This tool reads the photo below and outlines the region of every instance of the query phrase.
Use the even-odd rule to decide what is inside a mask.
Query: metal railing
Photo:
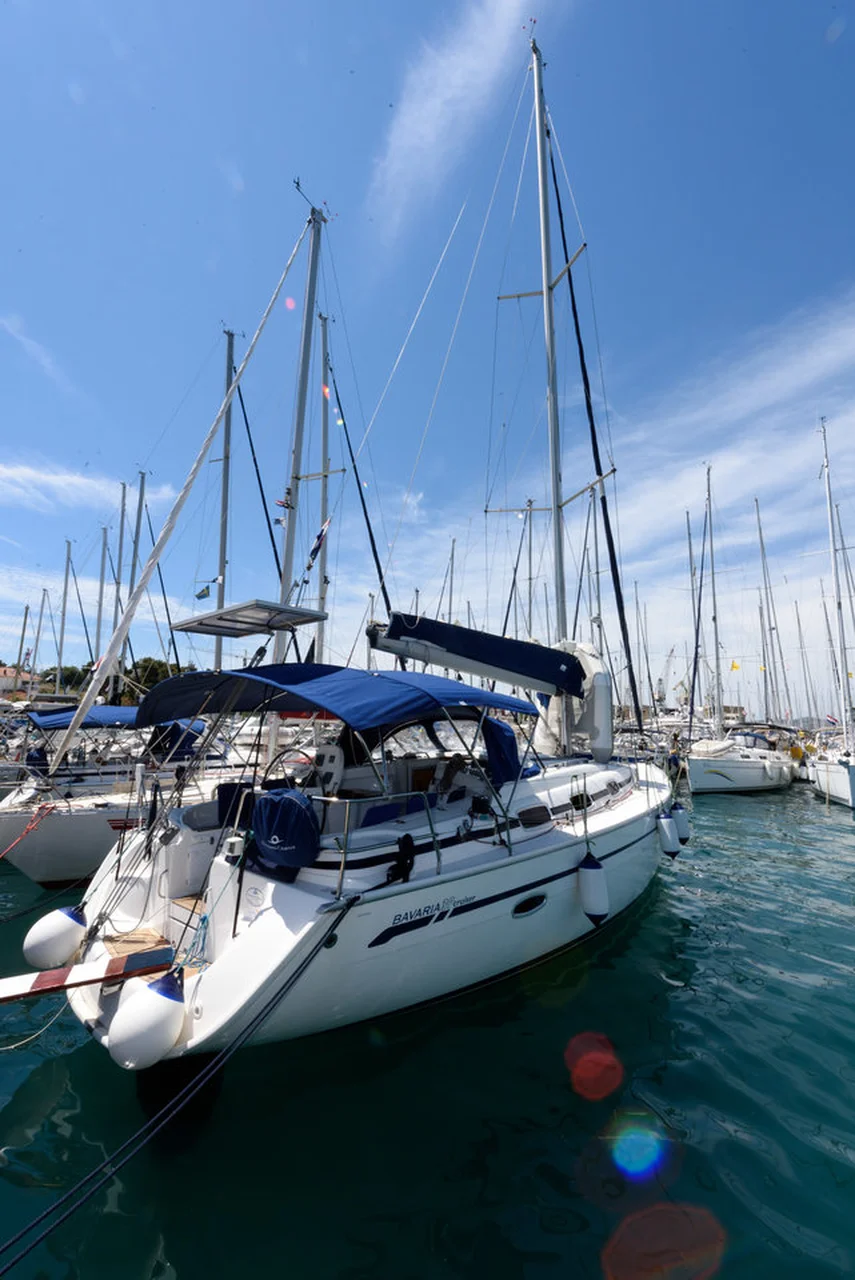
[[[407,812],[406,804],[413,799],[421,800],[436,858],[436,875],[443,873],[442,844],[437,829],[434,809],[429,798],[432,793],[421,791],[408,791],[395,793],[379,793],[368,796],[348,797],[313,795],[311,799],[327,806],[345,806],[342,833],[328,833],[339,848],[341,855],[335,898],[339,900],[342,896],[351,839],[355,831],[367,831],[372,829],[354,824],[354,809],[358,815],[360,809],[397,804],[401,807],[397,815],[375,825],[380,828],[404,818],[421,817],[422,809],[413,809]],[[378,840],[376,848],[388,843],[388,837]],[[413,834],[412,828],[407,827],[401,835]],[[494,825],[498,817],[493,813]],[[393,854],[389,861],[395,861]]]

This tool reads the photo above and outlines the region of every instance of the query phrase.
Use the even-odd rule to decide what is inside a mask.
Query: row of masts
[[[567,500],[563,495],[553,292],[579,254],[570,259],[561,225],[565,263],[557,278],[552,277],[549,185],[550,145],[542,81],[542,59],[536,44],[532,42],[541,262],[541,290],[546,358],[546,398],[549,444],[554,627],[555,639],[576,639],[584,583],[587,576],[591,642],[608,659],[600,586],[597,497],[601,503],[610,559],[615,559],[607,519],[604,482],[610,473],[602,476],[592,417],[588,406],[597,478]],[[308,221],[309,247],[291,449],[291,468],[286,492],[279,604],[288,603],[298,585],[294,575],[297,529],[296,515],[302,482],[310,478],[303,473],[303,448],[315,319],[319,259],[324,215],[313,206]],[[792,709],[792,701],[764,541],[759,502],[755,499],[763,584],[758,589],[764,698],[768,715],[782,720]],[[221,412],[223,424],[222,476],[216,609],[224,610],[227,590],[231,447],[231,400],[237,384],[233,331],[226,330],[226,393]],[[524,520],[502,632],[507,632],[512,606],[518,631],[518,609],[529,636],[534,634],[533,514],[536,509],[531,498],[521,510]],[[569,624],[564,552],[564,506],[586,492],[590,497],[572,628]],[[716,730],[721,731],[723,719],[721,656],[713,538],[710,472],[708,467],[706,512],[713,635],[713,676],[710,703]],[[326,316],[321,315],[322,411],[320,521],[323,529],[328,519],[330,365]],[[841,692],[841,721],[847,725],[849,718],[841,596],[836,555],[832,554],[840,659],[835,664]],[[126,517],[126,487],[123,483],[113,613],[114,632],[121,612],[121,583]],[[657,701],[649,664],[646,617],[643,622],[636,589],[636,660],[644,661],[653,707]],[[141,471],[128,592],[134,596],[145,493],[145,474]],[[67,546],[56,680],[57,693],[60,687],[71,562],[71,542]],[[94,653],[100,654],[108,548],[106,527],[102,531],[101,571]],[[700,603],[689,525],[689,554],[693,618],[698,622],[697,640],[703,648]],[[640,724],[640,712],[622,603],[616,582],[627,673]],[[327,580],[327,541],[322,537],[318,557],[318,611],[325,612]],[[522,605],[518,571],[525,542],[528,550],[528,589],[526,605]],[[454,619],[454,541],[446,578],[448,582],[448,619]],[[324,660],[325,625],[323,619],[316,624],[315,660]],[[276,631],[274,661],[283,661],[288,637],[285,631]],[[223,636],[214,636],[214,668],[223,665]],[[544,583],[547,638],[550,643],[549,594]],[[117,672],[124,670],[128,640],[124,636]],[[26,607],[18,664],[20,668],[29,611]],[[35,651],[38,647],[46,596],[43,592]],[[798,611],[797,625],[803,664],[805,650]],[[580,342],[580,353],[588,403],[587,382]],[[832,537],[830,485],[828,489],[830,531]],[[111,694],[120,675],[111,674]],[[588,546],[590,529],[594,548]],[[826,450],[826,482],[829,486]]]

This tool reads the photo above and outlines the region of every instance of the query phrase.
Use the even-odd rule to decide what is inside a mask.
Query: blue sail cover
[[[119,706],[93,706],[80,725],[81,729],[104,728],[134,728],[137,723],[137,707]],[[46,732],[66,730],[71,723],[77,707],[72,706],[42,713],[34,711],[28,712],[28,719],[39,729]]]
[[[432,675],[397,671],[370,671],[313,664],[278,664],[229,672],[196,672],[168,679],[151,690],[138,709],[137,725],[142,726],[199,712],[240,711],[301,712],[326,711],[356,730],[379,728],[419,720],[456,707],[490,708],[534,716],[537,711],[530,702]]]
[[[415,659],[455,666],[455,657],[460,670],[493,673],[497,679],[554,693],[567,693],[578,698],[582,698],[584,673],[581,663],[575,656],[547,646],[496,635],[420,616],[393,612],[385,630],[369,631],[369,640],[382,650],[389,641],[388,651],[407,653],[407,646],[415,646],[409,655]]]

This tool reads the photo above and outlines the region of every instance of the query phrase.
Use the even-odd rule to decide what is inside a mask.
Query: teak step
[[[171,899],[172,905],[182,908],[190,913],[202,912],[204,905],[204,894],[190,895]]]
[[[120,935],[104,936],[103,941],[109,954],[114,957],[120,957],[139,952],[170,946],[170,942],[154,929],[140,928]]]

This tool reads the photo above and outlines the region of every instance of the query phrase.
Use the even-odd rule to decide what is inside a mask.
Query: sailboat
[[[779,748],[779,739],[745,726],[738,726],[725,735],[722,701],[721,654],[718,628],[714,552],[713,546],[710,468],[708,466],[706,507],[709,540],[714,656],[714,677],[713,736],[694,742],[686,756],[687,777],[692,794],[717,793],[750,793],[785,789],[791,785],[798,769],[797,763],[789,753]]]
[[[812,762],[812,780],[815,792],[829,801],[835,801],[855,810],[855,763],[852,758],[853,740],[852,710],[848,685],[848,672],[837,544],[835,535],[825,418],[820,423],[823,442],[823,458],[829,530],[829,541],[837,624],[837,668],[842,738],[836,751],[828,749],[814,756]]]
[[[623,914],[648,888],[664,852],[674,857],[690,831],[664,772],[651,763],[612,760],[611,680],[600,658],[589,647],[564,641],[551,648],[394,613],[370,638],[376,649],[397,655],[402,669],[383,671],[280,661],[239,671],[194,672],[167,680],[149,693],[138,710],[139,725],[199,712],[219,716],[290,713],[316,718],[320,742],[312,756],[281,759],[262,776],[219,787],[213,800],[162,813],[105,860],[77,908],[42,917],[25,939],[25,955],[38,968],[66,965],[83,975],[68,996],[75,1015],[120,1066],[140,1070],[169,1059],[239,1044],[290,1039],[390,1013],[494,979],[578,942]],[[545,161],[546,139],[540,51],[532,42],[539,162],[544,310],[549,364],[548,399],[552,456],[557,617],[565,635],[561,494]],[[566,752],[547,758],[536,750],[534,730],[543,717],[532,699],[495,691],[495,682],[510,682],[549,700],[548,724]],[[411,656],[484,675],[492,689],[402,668]],[[310,620],[286,606],[266,618],[270,631]],[[212,627],[229,623],[226,610],[208,617]]]

